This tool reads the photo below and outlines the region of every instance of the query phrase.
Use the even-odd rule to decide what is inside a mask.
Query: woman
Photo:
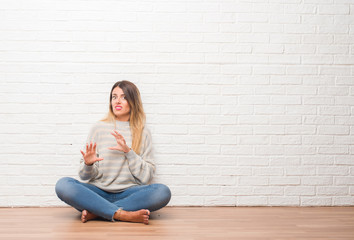
[[[113,85],[110,95],[109,111],[106,118],[95,124],[88,135],[85,152],[81,151],[82,157],[80,164],[79,176],[84,183],[68,177],[60,179],[56,185],[57,196],[63,201],[82,212],[80,221],[85,222],[100,217],[112,221],[118,220],[148,224],[150,212],[158,210],[167,205],[171,197],[171,193],[168,187],[162,184],[149,184],[155,172],[155,166],[152,156],[152,147],[151,134],[145,126],[145,116],[139,91],[135,85],[128,81],[120,81]]]

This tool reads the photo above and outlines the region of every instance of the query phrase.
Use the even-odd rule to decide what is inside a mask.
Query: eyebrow
[[[112,96],[116,96],[118,95],[114,93],[113,95],[112,93]],[[125,94],[120,95],[123,96],[125,96]]]

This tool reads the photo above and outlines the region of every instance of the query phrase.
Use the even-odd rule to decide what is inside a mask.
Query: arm
[[[96,143],[92,144],[92,141],[90,144],[86,143],[86,152],[80,151],[82,155],[82,157],[80,161],[79,176],[82,180],[90,180],[96,177],[98,173],[98,167],[96,163],[99,161],[103,160],[103,158],[98,158],[96,151]],[[87,142],[91,139],[92,140],[96,140],[94,128],[92,128],[89,135],[87,139]]]
[[[123,136],[116,131],[111,134],[116,138],[117,146],[108,148],[112,150],[116,150],[124,152],[126,157],[128,161],[129,169],[131,173],[139,184],[148,184],[152,179],[155,172],[155,165],[153,160],[152,147],[152,142],[151,133],[146,129],[144,129],[140,156],[127,146]]]
[[[139,184],[148,184],[152,179],[154,175],[155,171],[155,164],[153,158],[152,143],[152,139],[151,135],[149,131],[145,130],[144,132],[145,137],[143,138],[142,143],[141,151],[140,155],[137,154],[132,150],[125,154],[128,160],[129,166],[129,168],[132,174],[135,178]]]

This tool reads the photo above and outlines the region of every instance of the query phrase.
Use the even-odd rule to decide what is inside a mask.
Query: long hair
[[[113,90],[117,87],[121,88],[125,95],[127,101],[130,107],[130,116],[129,121],[132,137],[132,149],[139,155],[141,146],[142,138],[142,133],[145,125],[145,121],[146,117],[144,112],[142,103],[140,93],[136,85],[129,81],[123,80],[125,81],[120,81],[115,83],[112,88],[110,93],[109,104],[109,110],[107,116],[100,121],[108,122],[112,122],[116,123],[116,118],[113,112],[112,101],[111,103],[112,98],[112,94]]]

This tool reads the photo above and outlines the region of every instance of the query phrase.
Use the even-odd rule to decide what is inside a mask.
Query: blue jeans
[[[80,211],[86,210],[98,216],[108,220],[114,221],[113,216],[118,209],[122,209],[128,211],[136,211],[142,209],[147,209],[152,212],[162,208],[167,205],[171,197],[171,193],[169,188],[162,184],[140,185],[131,187],[119,193],[110,193],[90,184],[80,182],[77,180],[69,177],[65,177],[58,180],[55,188],[57,196],[64,202]]]

